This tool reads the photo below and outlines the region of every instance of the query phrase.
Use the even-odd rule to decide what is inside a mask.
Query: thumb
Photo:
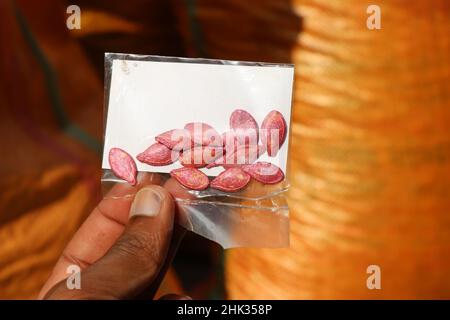
[[[68,290],[65,280],[61,282],[48,293],[47,298],[62,299],[129,299],[135,297],[145,289],[155,280],[165,261],[171,240],[174,220],[174,203],[170,194],[160,186],[153,185],[141,189],[136,195],[130,210],[129,221],[122,235],[102,258],[82,271],[80,276],[81,282],[81,290]]]

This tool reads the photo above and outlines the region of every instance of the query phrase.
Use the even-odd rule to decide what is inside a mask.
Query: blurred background
[[[120,52],[193,57],[295,63],[296,69],[290,162],[291,247],[286,249],[235,249],[224,251],[214,243],[193,235],[186,237],[160,292],[183,292],[195,298],[264,299],[367,299],[450,298],[450,66],[450,2],[446,0],[131,0],[124,1],[0,0],[0,299],[30,299],[36,296],[65,245],[101,196],[100,183],[103,118],[103,52]],[[69,30],[66,26],[68,5],[77,5],[81,10],[81,29]],[[366,285],[369,265],[378,265],[381,271],[381,290],[369,290]],[[381,9],[381,29],[370,30],[366,24],[370,14],[365,11],[372,3]]]

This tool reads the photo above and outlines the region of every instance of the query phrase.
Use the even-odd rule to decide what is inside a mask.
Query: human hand
[[[96,207],[76,233],[63,252],[49,278],[39,294],[39,299],[118,299],[153,298],[185,232],[182,228],[174,225],[174,216],[175,208],[173,198],[167,190],[157,185],[160,180],[157,174],[145,174],[137,186],[133,187],[126,184],[117,184]],[[75,264],[81,268],[81,288],[69,290],[66,283],[67,267]],[[188,299],[190,298],[170,294],[167,299]]]

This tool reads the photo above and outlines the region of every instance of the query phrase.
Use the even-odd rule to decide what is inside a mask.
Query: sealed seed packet
[[[284,247],[289,245],[289,209],[284,195],[289,186],[287,172],[293,79],[294,73],[293,65],[265,63],[107,53],[105,57],[105,137],[102,163],[103,173],[102,184],[106,190],[119,182],[135,186],[150,177],[170,190],[179,208],[179,223],[189,230],[217,242],[225,248],[238,247]]]

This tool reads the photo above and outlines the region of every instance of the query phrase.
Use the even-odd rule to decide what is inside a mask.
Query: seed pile
[[[284,172],[277,166],[268,162],[257,161],[260,156],[266,152],[271,157],[275,157],[286,139],[287,131],[287,124],[282,114],[274,109],[264,119],[260,128],[252,115],[244,110],[238,109],[231,114],[229,124],[230,130],[222,134],[206,123],[197,122],[187,123],[183,129],[175,129],[164,132],[155,137],[156,142],[136,156],[137,161],[154,166],[166,166],[178,161],[183,167],[170,171],[171,176],[187,188],[194,190],[203,190],[209,187],[226,192],[235,192],[244,189],[252,178],[264,184],[275,184],[281,182],[284,178]],[[116,176],[128,182],[132,185],[136,184],[137,169],[133,157],[123,150],[118,148],[112,148],[109,153],[109,162],[111,169]],[[225,170],[210,182],[208,176],[197,168],[212,168],[222,166]]]

